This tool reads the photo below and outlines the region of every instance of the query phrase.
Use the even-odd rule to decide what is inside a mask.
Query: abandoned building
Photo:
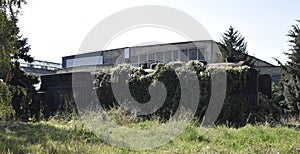
[[[220,63],[223,59],[216,42],[211,40],[207,40],[205,41],[181,42],[175,43],[161,44],[141,46],[129,47],[100,51],[85,53],[63,57],[62,60],[62,68],[61,73],[66,72],[70,72],[75,72],[83,70],[96,71],[90,69],[95,69],[94,65],[97,65],[97,68],[110,67],[120,64],[127,63],[133,66],[141,66],[149,68],[151,64],[159,62],[166,63],[173,61],[179,61],[186,62],[190,60],[198,60],[209,64],[212,63]],[[250,55],[245,55],[254,60],[254,67],[262,74],[269,74],[274,82],[276,83],[280,80],[281,72],[281,68],[272,64],[262,60]]]
[[[198,60],[209,65],[214,65],[214,63],[219,63],[222,56],[218,50],[217,43],[211,40],[203,41],[184,42],[164,44],[149,45],[143,46],[128,47],[116,49],[84,53],[76,55],[68,56],[62,58],[62,69],[58,69],[55,74],[43,75],[41,77],[42,84],[40,90],[39,90],[42,95],[43,103],[47,104],[49,113],[55,112],[64,101],[69,101],[73,99],[72,82],[72,75],[80,74],[85,76],[89,80],[94,77],[94,72],[104,68],[110,68],[118,64],[122,64],[126,63],[135,66],[139,66],[145,68],[149,68],[151,64],[160,62],[165,63],[176,61],[186,62],[190,60]],[[244,95],[247,100],[251,104],[258,105],[258,91],[262,92],[271,98],[271,85],[272,81],[276,83],[280,80],[281,70],[279,67],[254,57],[250,56],[255,61],[254,65],[253,78],[249,79],[250,84],[245,87],[252,90],[246,90],[238,95]],[[87,89],[89,83],[78,82],[75,86],[81,88],[83,92],[87,93],[92,91],[92,89]],[[89,98],[81,98],[85,100]]]

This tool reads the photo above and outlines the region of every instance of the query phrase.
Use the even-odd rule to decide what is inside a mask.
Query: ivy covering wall
[[[199,80],[200,94],[198,107],[196,115],[200,119],[202,119],[208,106],[211,94],[211,74],[220,71],[226,71],[227,75],[227,87],[224,105],[218,119],[217,123],[222,124],[229,123],[236,126],[244,125],[250,118],[249,118],[258,109],[252,106],[244,98],[247,94],[247,85],[255,84],[257,83],[246,83],[254,81],[249,79],[257,77],[257,74],[251,72],[251,68],[247,66],[231,67],[232,66],[220,67],[208,67],[197,61],[191,61],[187,63],[170,63],[166,65],[162,64],[157,65],[152,73],[146,73],[143,69],[132,67],[128,65],[121,65],[109,70],[103,70],[97,73],[95,83],[95,87],[102,106],[108,109],[119,105],[114,96],[111,84],[119,82],[117,76],[123,72],[127,72],[130,70],[128,83],[129,83],[130,92],[133,98],[140,103],[146,103],[150,100],[149,87],[151,83],[155,80],[162,82],[167,90],[167,94],[166,99],[162,107],[160,108],[154,113],[145,117],[159,116],[163,119],[167,119],[175,113],[180,102],[180,97],[181,91],[180,86],[180,82],[177,75],[180,75],[191,73],[196,73]],[[195,68],[195,72],[188,71],[186,66],[191,66]],[[173,67],[175,65],[180,67],[174,67],[177,69],[176,74]],[[256,94],[258,98],[258,93],[256,90]]]

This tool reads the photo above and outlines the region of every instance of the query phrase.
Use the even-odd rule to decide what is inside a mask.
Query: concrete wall
[[[279,84],[278,83],[280,80],[282,72],[283,71],[281,67],[277,66],[261,67],[257,66],[259,67],[255,67],[259,72],[261,74],[269,74],[271,76],[272,80],[275,84]]]

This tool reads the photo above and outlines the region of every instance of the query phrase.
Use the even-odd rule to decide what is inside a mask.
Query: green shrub
[[[11,105],[12,95],[12,94],[9,89],[9,88],[5,83],[0,81],[0,120],[4,120],[8,118],[14,114],[14,111]]]
[[[259,122],[266,122],[270,123],[279,122],[282,115],[281,109],[276,103],[273,99],[269,99],[268,96],[265,95],[261,93],[259,93],[259,104],[257,112],[256,110],[254,117],[257,119],[254,121]]]
[[[149,93],[149,85],[155,80],[159,81],[164,84],[167,91],[166,99],[161,108],[151,115],[144,116],[147,118],[155,116],[158,116],[166,120],[172,116],[177,110],[180,100],[181,95],[180,82],[190,82],[188,81],[179,81],[178,75],[185,76],[196,72],[199,82],[200,91],[198,108],[195,116],[202,119],[208,106],[211,94],[211,75],[220,71],[226,71],[227,75],[227,88],[225,102],[217,123],[220,124],[229,123],[236,126],[245,125],[252,111],[250,103],[242,97],[244,95],[239,93],[246,91],[246,85],[252,80],[247,80],[253,76],[251,75],[256,75],[248,66],[232,67],[209,67],[209,68],[200,62],[196,61],[191,61],[187,63],[174,62],[165,65],[161,63],[157,65],[152,73],[147,74],[143,69],[132,67],[128,65],[120,65],[112,69],[100,71],[96,76],[95,85],[99,99],[103,107],[108,109],[119,105],[115,98],[110,84],[119,82],[116,76],[119,74],[126,73],[129,77],[129,88],[132,96],[138,103],[145,103],[149,101],[151,97]],[[192,71],[188,70],[191,65],[195,69]],[[174,67],[176,69],[177,75],[175,72]]]

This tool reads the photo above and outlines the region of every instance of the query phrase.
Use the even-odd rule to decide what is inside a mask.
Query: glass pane
[[[197,60],[197,49],[190,49],[189,52],[189,60]]]
[[[166,52],[165,55],[165,63],[168,63],[172,61],[172,52]]]
[[[130,52],[129,48],[125,48],[124,51],[124,58],[129,58],[130,54]]]
[[[164,59],[164,53],[162,52],[158,52],[160,53],[156,53],[156,61],[164,63],[162,62],[164,62],[163,57]]]
[[[138,56],[132,56],[131,59],[131,63],[138,63]]]
[[[180,55],[180,61],[185,62],[187,62],[188,58],[188,51],[186,50],[181,50]]]
[[[109,58],[105,59],[104,63],[107,64],[116,64],[116,60],[118,59],[115,58]]]
[[[149,54],[148,57],[148,62],[155,62],[155,54]]]
[[[103,56],[99,56],[97,64],[103,64]],[[121,57],[120,59],[122,59]]]
[[[117,59],[117,64],[121,64],[125,63],[125,62],[124,58],[120,57]]]
[[[143,63],[147,62],[147,55],[140,55],[140,62],[138,63]]]
[[[68,68],[73,67],[74,63],[74,59],[67,59],[66,62],[66,68]],[[31,64],[30,63],[30,65],[31,65]]]
[[[199,51],[198,49],[198,60],[203,60],[204,61],[205,60],[204,53],[204,49],[200,49]]]
[[[179,51],[173,51],[173,61],[179,61]]]

